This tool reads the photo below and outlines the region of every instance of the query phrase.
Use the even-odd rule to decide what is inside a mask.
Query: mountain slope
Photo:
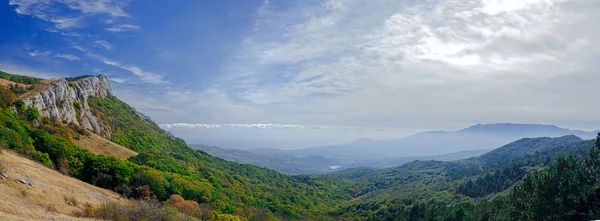
[[[530,155],[539,155],[544,152],[555,151],[554,148],[565,147],[585,141],[575,135],[568,135],[563,137],[553,138],[525,138],[508,144],[473,159],[488,164],[494,164],[511,160],[517,158],[521,158]]]
[[[45,165],[99,187],[114,190],[128,197],[139,199],[150,199],[167,200],[172,195],[180,195],[186,199],[196,201],[203,210],[198,216],[216,219],[227,218],[270,220],[275,219],[303,219],[318,217],[330,208],[334,208],[349,198],[344,189],[328,178],[318,178],[286,176],[268,169],[225,161],[189,148],[183,140],[170,136],[149,119],[145,118],[128,105],[113,96],[105,76],[69,79],[57,79],[40,82],[41,86],[17,96],[7,89],[0,86],[0,100],[0,148],[8,148],[41,162]],[[77,147],[72,141],[85,134],[87,130],[108,138],[112,142],[140,153],[126,160],[104,155],[94,155],[88,150]]]
[[[296,156],[315,155],[319,155],[334,158],[360,159],[371,158],[392,158],[437,155],[455,152],[474,150],[491,149],[519,139],[531,137],[558,137],[568,135],[575,135],[585,139],[593,139],[598,132],[587,132],[576,130],[571,130],[549,125],[525,124],[480,124],[471,127],[456,131],[435,131],[420,133],[409,137],[397,139],[374,141],[365,140],[347,144],[330,146],[314,147],[303,149],[286,151],[287,154]]]
[[[233,213],[248,206],[267,209],[277,216],[297,218],[319,214],[321,208],[333,207],[346,197],[341,189],[337,188],[325,179],[310,179],[302,178],[302,183],[295,177],[285,176],[274,171],[253,166],[224,161],[213,157],[205,153],[193,150],[181,139],[172,137],[150,120],[139,116],[136,111],[112,95],[106,98],[92,97],[89,101],[93,114],[112,128],[111,141],[137,151],[139,155],[129,158],[130,162],[152,168],[159,171],[178,174],[179,179],[171,181],[171,187],[175,184],[181,185],[187,182],[187,187],[199,189],[196,195],[186,194],[185,189],[166,189],[166,192],[178,193],[202,203],[207,203],[211,205],[218,211],[224,213]]]
[[[513,220],[510,212],[519,212],[507,205],[511,199],[503,196],[528,173],[532,174],[554,163],[556,159],[571,154],[577,156],[581,159],[586,157],[590,148],[594,147],[595,140],[582,141],[573,135],[557,138],[535,138],[520,140],[497,149],[487,154],[469,159],[451,162],[427,161],[416,161],[398,167],[379,170],[367,169],[352,169],[327,175],[350,180],[352,192],[354,199],[351,204],[331,213],[336,218],[342,220],[385,220],[389,219],[430,220]],[[497,217],[487,219],[477,218],[483,211],[491,217]],[[521,154],[512,154],[517,149],[521,150]],[[486,164],[487,159],[493,160]],[[494,156],[509,156],[500,158]],[[553,187],[548,183],[548,189]]]
[[[61,220],[65,219],[72,220],[83,220],[83,218],[74,217],[74,213],[85,213],[87,203],[94,207],[100,207],[101,204],[108,202],[123,204],[127,204],[130,202],[123,198],[120,194],[93,186],[76,179],[69,177],[10,151],[0,151],[0,173],[9,177],[0,181],[0,220],[45,220],[50,219]],[[19,182],[18,180],[23,180],[32,184],[31,186]]]

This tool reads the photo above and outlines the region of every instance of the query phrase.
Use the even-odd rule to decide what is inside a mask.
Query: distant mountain
[[[439,155],[462,151],[492,149],[505,144],[519,139],[533,137],[559,137],[567,135],[574,135],[584,139],[591,139],[595,138],[599,131],[591,132],[561,128],[553,125],[527,124],[516,124],[503,123],[499,124],[480,124],[456,131],[432,131],[421,133],[408,137],[404,138],[376,141],[362,138],[352,143],[337,145],[312,147],[303,149],[291,150],[285,150],[286,154],[297,156],[319,155],[337,159],[365,159],[398,158],[421,156]]]
[[[344,169],[359,167],[371,167],[382,168],[399,166],[417,160],[428,160],[451,161],[465,159],[481,155],[490,151],[487,150],[464,151],[442,155],[400,158],[370,159],[335,159],[317,155],[303,156],[293,156],[285,154],[286,151],[274,149],[263,149],[247,151],[245,150],[232,149],[203,145],[191,145],[192,148],[203,151],[211,155],[227,160],[242,163],[251,164],[271,169],[288,174],[318,174],[331,172]]]

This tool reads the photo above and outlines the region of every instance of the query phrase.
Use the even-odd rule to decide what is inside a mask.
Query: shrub
[[[20,85],[16,84],[12,85],[10,85],[10,91],[11,91],[16,94],[22,94],[27,92],[27,88],[25,87],[21,87]]]
[[[174,208],[167,205],[163,205],[156,201],[135,201],[133,205],[129,206],[113,202],[103,204],[96,210],[92,217],[107,220],[131,220],[135,221],[139,220],[150,221],[175,220],[173,221],[195,220],[195,219],[179,212]]]
[[[93,77],[93,75],[85,75],[81,76],[73,77],[68,77],[64,79],[68,81],[68,82],[72,82],[85,78],[89,77]],[[74,83],[69,83],[72,84]]]
[[[153,193],[148,185],[143,185],[145,186],[140,186],[135,189],[132,195],[133,198],[141,200],[150,200],[155,198],[154,193]]]
[[[77,109],[81,109],[82,108],[82,104],[81,101],[78,100],[74,102],[74,108]]]
[[[75,206],[75,207],[79,205],[79,202],[74,197],[70,196],[65,196],[64,199],[66,204],[73,206]]]
[[[167,203],[175,208],[180,212],[193,217],[202,218],[203,216],[203,212],[200,207],[200,206],[196,201],[188,200],[183,199],[181,196],[177,195],[173,195],[165,202]],[[207,214],[211,214],[211,211],[208,211]]]
[[[16,107],[18,111],[21,111],[25,109],[25,105],[23,101],[21,100],[15,100],[14,102],[14,106]]]
[[[4,87],[0,86],[0,108],[7,107],[11,106],[15,99],[15,95],[8,89]]]
[[[53,213],[58,213],[58,212],[57,208],[53,205],[49,205],[46,207],[46,211]]]
[[[95,212],[95,209],[89,202],[85,204],[85,208],[84,210],[85,216],[90,217],[94,216]]]
[[[25,110],[25,115],[27,119],[31,121],[32,120],[36,120],[40,118],[41,116],[38,111],[36,107],[30,106],[32,107],[27,107]]]

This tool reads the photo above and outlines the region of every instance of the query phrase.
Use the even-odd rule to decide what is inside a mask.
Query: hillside
[[[557,148],[563,147],[567,147],[585,141],[575,135],[568,135],[563,137],[553,138],[524,138],[508,144],[475,158],[472,160],[480,161],[486,164],[495,164],[512,160],[516,158],[521,158],[532,155],[537,155],[538,158],[544,153],[555,152]]]
[[[398,167],[379,170],[367,169],[352,169],[338,172],[331,175],[343,179],[349,179],[352,186],[354,199],[351,204],[333,213],[339,219],[348,219],[383,220],[393,218],[400,218],[412,220],[456,220],[457,216],[462,216],[466,220],[520,220],[507,215],[513,212],[520,212],[510,208],[511,198],[507,198],[506,194],[512,194],[513,186],[518,184],[526,175],[535,176],[545,168],[554,166],[554,162],[561,161],[561,157],[573,154],[580,157],[575,159],[585,159],[591,147],[595,146],[593,140],[583,141],[575,137],[568,136],[559,138],[536,138],[520,140],[497,149],[487,154],[469,159],[451,162],[429,161],[417,161]],[[522,154],[495,160],[499,158],[487,158],[491,156],[509,156],[513,149],[520,149]],[[490,162],[486,163],[486,159],[494,159],[495,165]],[[497,218],[482,218],[481,215],[496,217]],[[539,144],[546,144],[548,148],[543,148]],[[415,214],[415,209],[422,210]]]
[[[137,199],[153,198],[164,202],[173,195],[181,195],[184,199],[197,201],[200,208],[208,208],[196,216],[218,219],[226,217],[265,219],[302,219],[319,216],[325,212],[324,208],[334,208],[349,197],[341,186],[336,186],[331,179],[286,176],[267,169],[225,161],[192,149],[182,140],[169,135],[154,123],[114,96],[105,76],[74,78],[71,82],[64,79],[53,79],[44,90],[30,90],[20,101],[10,90],[0,88],[0,92],[7,94],[6,99],[0,105],[0,147],[12,149],[57,170],[91,184],[115,191],[125,196]],[[115,156],[120,155],[105,148],[119,145],[139,153],[126,159],[94,154],[87,149],[101,153],[98,148]],[[101,141],[94,146],[82,143],[90,140],[84,136],[90,132],[106,138],[115,144],[102,147],[102,139],[92,135],[92,140]],[[87,148],[78,147],[77,143]]]
[[[593,139],[598,132],[588,132],[576,130],[571,130],[550,125],[524,124],[481,124],[456,131],[433,131],[421,133],[405,138],[386,140],[364,140],[360,142],[339,145],[314,147],[302,149],[285,151],[286,154],[296,156],[316,155],[334,158],[357,159],[374,158],[372,159],[389,158],[396,158],[437,155],[463,151],[492,149],[516,140],[524,138],[537,137],[558,137],[568,135],[575,135],[585,139]]]
[[[76,179],[64,175],[55,170],[46,167],[38,163],[20,156],[13,151],[0,151],[0,173],[9,178],[0,179],[0,215],[0,220],[45,220],[49,219],[60,220],[84,220],[84,218],[75,217],[74,214],[79,213],[85,213],[86,204],[90,203],[92,207],[100,207],[103,203],[110,202],[125,204],[130,202],[123,198],[120,194],[96,187]],[[31,185],[21,183],[17,180],[23,180]]]

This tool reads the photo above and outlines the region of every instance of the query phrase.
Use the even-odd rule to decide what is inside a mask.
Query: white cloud
[[[126,78],[112,77],[108,79],[110,79],[110,81],[121,84],[125,84],[125,83],[129,82],[129,79]]]
[[[60,54],[60,53],[55,56],[61,58],[62,58],[72,61],[80,60],[80,58],[72,54]]]
[[[34,50],[34,51],[27,53],[32,57],[43,57],[47,56],[51,54],[51,51],[42,51]]]
[[[114,61],[96,54],[87,54],[88,56],[104,63],[105,64],[120,68],[121,69],[126,70],[130,72],[137,77],[143,82],[145,83],[160,84],[168,83],[167,81],[163,79],[165,77],[162,75],[146,71],[139,67],[132,65],[126,65],[116,61]]]
[[[123,32],[127,31],[140,30],[140,27],[136,25],[126,24],[120,24],[122,25],[118,25],[107,28],[105,30],[113,32]]]
[[[61,35],[65,36],[74,37],[81,37],[84,35],[74,32],[61,32]]]
[[[159,127],[166,129],[172,129],[176,128],[183,129],[193,129],[202,128],[206,129],[229,128],[244,128],[267,129],[310,129],[314,130],[325,129],[350,130],[367,130],[386,131],[391,129],[389,128],[362,127],[342,126],[320,125],[309,125],[287,124],[224,124],[198,124],[178,123],[173,124],[160,124]]]
[[[57,29],[65,29],[78,28],[82,26],[80,18],[71,18],[64,17],[60,18],[52,18],[48,21],[52,22]]]
[[[115,17],[129,17],[128,13],[122,8],[127,1],[98,0],[97,0],[61,0],[61,2],[65,4],[72,9],[81,11],[84,14],[104,14],[109,15]]]
[[[94,43],[95,45],[103,48],[108,50],[112,49],[113,45],[108,42],[103,40],[98,40],[94,41]]]
[[[491,1],[485,0],[467,1],[453,0],[445,1],[329,0],[321,4],[314,2],[269,1],[259,11],[254,33],[247,37],[241,50],[233,58],[225,75],[219,85],[233,100],[265,111],[267,115],[292,116],[313,122],[369,124],[467,124],[479,121],[513,121],[540,122],[590,119],[600,120],[588,110],[600,107],[585,101],[581,87],[593,91],[593,85],[584,82],[600,83],[600,76],[591,74],[599,66],[590,60],[600,55],[600,47],[594,43],[600,36],[600,31],[588,28],[600,26],[600,4],[592,0],[573,0]],[[571,83],[560,92],[551,90],[566,81]],[[574,108],[568,112],[557,109],[557,106]]]
[[[71,45],[71,47],[82,52],[86,52],[88,51],[84,48],[78,45]]]
[[[130,16],[124,9],[128,1],[112,0],[10,0],[8,5],[16,6],[15,11],[19,14],[31,16],[52,23],[56,29],[65,29],[80,28],[85,26],[85,20],[91,17],[98,16],[111,17],[112,19],[121,18],[128,18]],[[54,29],[46,29],[52,32]],[[69,14],[69,17],[64,16]]]

